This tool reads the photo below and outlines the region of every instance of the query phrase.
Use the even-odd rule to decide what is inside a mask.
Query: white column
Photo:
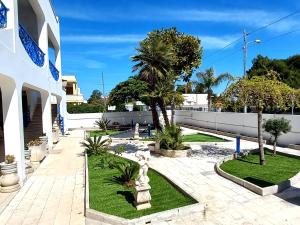
[[[16,160],[18,164],[18,174],[21,181],[24,181],[26,177],[25,172],[24,144],[24,132],[23,123],[22,100],[22,87],[16,87],[13,85],[8,83],[1,88],[2,92],[3,110],[4,133],[5,143],[5,154],[14,155]]]
[[[2,0],[2,1],[4,4],[9,10],[7,13],[7,29],[11,29],[13,32],[13,36],[10,40],[9,43],[5,43],[9,46],[12,45],[13,51],[17,50],[16,49],[16,41],[19,37],[19,33],[18,12],[18,7],[17,0]]]
[[[51,100],[51,96],[46,92],[41,92],[42,113],[43,132],[46,133],[46,134],[48,138],[48,142],[49,150],[51,150],[53,146],[52,131],[52,123]]]
[[[38,28],[40,32],[39,39],[39,43],[38,43],[40,48],[43,52],[45,55],[45,62],[44,66],[48,66],[49,64],[48,46],[48,26],[46,22],[44,21],[38,21]]]

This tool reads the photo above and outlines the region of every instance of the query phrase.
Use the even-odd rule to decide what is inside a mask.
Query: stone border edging
[[[233,155],[230,155],[215,164],[215,169],[218,174],[223,177],[246,188],[247,189],[255,193],[263,196],[275,194],[280,192],[294,185],[298,182],[300,181],[300,172],[299,172],[293,177],[285,181],[284,181],[277,185],[273,185],[268,187],[263,188],[247,181],[230,174],[224,171],[220,168],[220,165],[227,161],[235,159]],[[285,154],[288,155],[290,154]]]
[[[296,150],[300,150],[300,145],[298,144],[289,144],[288,147],[289,148]]]
[[[85,154],[85,178],[84,176],[85,184],[85,195],[84,208],[85,206],[84,213],[86,219],[90,219],[92,221],[86,220],[87,225],[91,224],[95,225],[95,222],[112,224],[113,225],[135,225],[150,224],[154,222],[172,221],[174,218],[178,218],[196,213],[204,212],[204,205],[198,202],[198,203],[193,204],[160,212],[155,213],[137,218],[133,219],[127,219],[97,211],[90,208],[89,201],[89,193],[88,170],[88,163],[87,154]],[[194,197],[186,192],[181,188],[176,185],[173,181],[168,178],[152,168],[152,169],[161,175],[165,178],[180,191],[185,195],[189,196],[197,202]]]

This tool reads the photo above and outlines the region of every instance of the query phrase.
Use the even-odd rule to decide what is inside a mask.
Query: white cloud
[[[136,44],[143,39],[146,35],[137,34],[132,35],[83,35],[85,36],[79,35],[75,35],[63,36],[62,39],[65,42],[92,44],[97,44],[108,43],[112,44],[117,43],[130,43]],[[239,37],[239,35],[216,36],[202,35],[197,35],[201,41],[202,46],[207,49],[212,49],[221,48],[225,46]],[[110,48],[106,48],[102,49],[100,48],[96,50],[91,50],[84,53],[90,55],[98,55],[118,58],[119,57],[129,56],[129,55],[133,54],[135,47],[133,44],[132,46],[113,48],[110,45]]]
[[[135,43],[140,41],[146,36],[142,35],[136,35],[126,34],[123,34],[119,35],[68,35],[62,36],[62,40],[66,42],[86,43],[88,44],[91,43]]]
[[[101,47],[96,49],[85,51],[84,54],[89,55],[99,56],[103,56],[113,58],[117,58],[115,59],[121,58],[126,56],[128,57],[132,55],[135,51],[135,45],[131,45],[133,46],[121,46],[117,47],[111,46],[109,48],[105,48]]]
[[[124,10],[123,8],[119,10],[117,9],[110,10],[106,9],[97,9],[87,6],[86,6],[84,11],[80,8],[73,6],[73,8],[68,7],[68,10],[60,10],[59,15],[66,18],[98,22],[134,21],[172,21],[199,22],[222,23],[228,23],[246,27],[255,28],[260,27],[291,13],[284,11],[276,11],[256,10],[250,9],[228,10],[229,9],[224,10],[218,9],[214,10],[206,9],[162,9],[149,6],[139,8],[138,14],[134,8]],[[300,25],[300,21],[294,16],[273,25],[268,28],[273,31],[287,31],[295,27]]]
[[[216,36],[199,35],[198,36],[201,41],[202,46],[206,49],[213,49],[222,48],[224,47],[235,40],[239,37],[238,35],[226,36],[214,37]]]

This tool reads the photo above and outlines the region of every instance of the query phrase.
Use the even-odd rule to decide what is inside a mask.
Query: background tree
[[[124,106],[125,109],[125,104],[128,100],[137,101],[141,101],[147,105],[149,105],[149,99],[144,95],[150,91],[149,87],[147,83],[141,80],[140,80],[136,78],[138,77],[135,76],[131,77],[127,80],[120,83],[116,85],[116,87],[112,89],[110,93],[108,98],[108,102],[110,105],[114,105],[118,108],[120,109]]]
[[[103,103],[102,105],[98,105],[83,103],[79,105],[75,105],[72,103],[68,103],[67,105],[67,109],[68,113],[72,114],[85,113],[95,113],[104,112],[105,107],[104,107]]]
[[[276,147],[279,136],[280,136],[289,132],[291,129],[290,121],[284,118],[275,118],[273,119],[269,119],[263,124],[263,128],[264,128],[266,132],[270,133],[273,137],[274,138],[273,143],[273,155],[276,155]]]
[[[196,75],[198,79],[198,81],[194,81],[195,84],[201,84],[203,85],[204,93],[208,94],[207,95],[208,105],[208,111],[211,111],[212,101],[212,96],[214,95],[213,88],[216,87],[221,84],[224,80],[233,81],[234,79],[234,77],[228,73],[224,73],[217,76],[215,76],[213,68],[209,68],[203,72],[198,72]]]
[[[291,102],[291,96],[297,94],[294,90],[287,85],[277,80],[269,80],[262,76],[260,77],[254,77],[250,79],[243,79],[231,85],[227,90],[224,95],[224,99],[229,106],[236,105],[239,107],[243,107],[245,105],[252,106],[256,108],[258,117],[258,139],[260,154],[260,164],[264,166],[265,162],[263,143],[262,128],[263,130],[262,121],[262,114],[264,109],[268,107],[275,108],[279,108],[283,110],[287,109]],[[299,100],[299,95],[295,99]]]
[[[87,102],[89,103],[87,104],[90,104],[99,105],[104,103],[104,97],[103,99],[101,91],[97,90],[93,90],[93,91],[90,97]]]
[[[252,62],[253,64],[251,68],[247,71],[247,75],[250,79],[254,76],[266,76],[270,70],[277,72],[279,80],[289,85],[290,87],[298,89],[300,88],[300,55],[295,55],[290,57],[286,59],[271,59],[267,57],[261,56],[263,55],[258,55]]]
[[[202,49],[200,45],[200,40],[194,36],[185,34],[177,31],[176,28],[166,29],[156,30],[149,33],[148,37],[141,42],[141,46],[151,46],[152,43],[160,42],[167,46],[170,51],[168,52],[172,54],[172,57],[168,58],[170,61],[164,64],[168,66],[164,68],[166,70],[161,70],[162,73],[156,74],[162,76],[156,76],[156,82],[160,81],[171,81],[170,84],[174,89],[175,82],[180,79],[186,82],[188,82],[194,70],[200,66],[202,54]],[[163,99],[159,98],[155,100],[157,100],[164,116],[167,127],[169,123],[168,118],[164,109],[166,106]],[[172,111],[172,122],[174,119],[174,111],[175,105],[173,100],[171,105]],[[153,56],[149,55],[148,54],[148,58]]]

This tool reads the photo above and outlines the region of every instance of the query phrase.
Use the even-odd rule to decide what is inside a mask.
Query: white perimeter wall
[[[185,111],[177,110],[175,116],[176,122],[185,124],[197,126],[205,128],[215,129],[235,133],[239,133],[243,135],[257,137],[257,114],[251,113],[243,114],[245,113],[227,113],[190,111]],[[262,119],[267,119],[276,117],[278,118],[283,117],[291,121],[292,129],[288,134],[283,134],[279,139],[279,144],[283,145],[294,144],[300,144],[300,115],[284,115],[264,114]],[[264,133],[264,139],[268,139],[271,137],[266,133]]]
[[[144,124],[148,124],[148,123],[152,124],[152,115],[150,111],[145,111],[141,112],[114,112],[104,113],[104,118],[106,118],[112,122],[110,123],[117,122],[122,125],[132,124],[131,123],[132,119],[135,125],[135,123]],[[103,113],[86,113],[84,114],[67,114],[67,116],[68,120],[66,121],[68,129],[83,128],[91,128],[96,127],[95,122],[97,120],[103,116]]]

